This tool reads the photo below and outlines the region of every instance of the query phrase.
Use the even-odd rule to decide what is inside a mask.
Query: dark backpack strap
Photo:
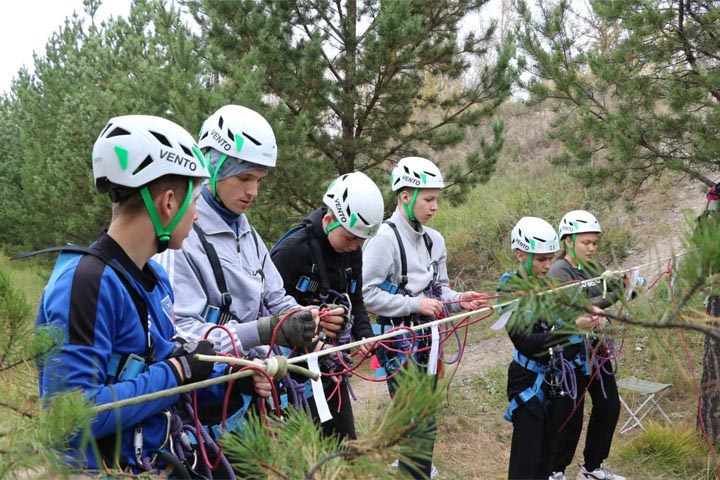
[[[293,227],[280,237],[271,248],[270,251],[271,257],[275,253],[278,247],[288,238],[300,230],[304,229],[304,224],[298,224]]]
[[[401,280],[397,287],[404,289],[408,282],[407,271],[407,260],[403,242],[400,235],[396,225],[392,222],[388,220],[384,222],[389,225],[393,231],[397,240],[399,246],[401,265]]]
[[[151,345],[149,334],[149,316],[147,304],[134,286],[129,273],[115,263],[102,252],[96,248],[79,246],[68,244],[69,245],[52,247],[34,251],[20,253],[12,257],[12,260],[22,259],[45,253],[63,252],[76,253],[86,255],[90,255],[100,260],[112,269],[118,276],[126,289],[130,295],[138,314],[140,322],[144,332],[146,341],[145,352],[145,357],[146,361],[150,362],[152,358]]]
[[[330,288],[330,286],[325,263],[318,240],[313,233],[313,225],[308,223],[304,226],[310,244],[313,257],[313,261],[314,265],[317,265],[317,272],[312,272],[318,274],[320,278],[320,285],[324,293]]]
[[[221,302],[220,309],[223,314],[229,312],[229,307],[232,302],[232,298],[228,291],[227,286],[217,253],[214,247],[207,239],[203,231],[197,222],[193,222],[193,228],[197,235],[206,253],[212,269],[219,290],[221,294]]]
[[[432,262],[432,252],[433,242],[430,236],[427,232],[423,232],[423,239],[431,260]]]
[[[254,228],[250,225],[250,231],[255,245],[256,251],[256,255],[259,260],[260,257],[259,246],[259,242],[257,233]],[[262,259],[261,266],[261,270],[263,270],[267,259],[268,254],[266,253],[265,257]]]

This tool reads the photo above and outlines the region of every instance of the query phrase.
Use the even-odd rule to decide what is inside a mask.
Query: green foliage
[[[4,386],[0,395],[0,409],[4,410],[0,439],[0,478],[20,468],[29,468],[41,465],[54,465],[57,461],[56,451],[67,445],[68,438],[81,425],[87,423],[90,411],[82,395],[78,393],[57,396],[43,409],[36,394],[35,372],[29,365],[40,360],[56,343],[56,332],[48,328],[34,330],[32,320],[32,309],[23,296],[11,285],[11,277],[4,269],[0,269],[0,327],[4,333],[0,346],[0,378]]]
[[[707,453],[705,445],[701,442],[692,426],[679,424],[671,425],[647,422],[646,429],[633,438],[629,443],[620,450],[619,454],[621,458],[643,464],[645,468],[662,471],[674,474],[679,478],[692,478],[687,475],[697,469],[697,461]]]
[[[440,152],[461,142],[469,130],[490,118],[508,96],[515,73],[511,63],[515,47],[509,42],[493,47],[494,22],[486,31],[459,36],[461,20],[484,5],[487,0],[459,0],[386,2],[367,0],[345,2],[253,0],[223,1],[190,0],[186,3],[200,25],[209,49],[209,61],[221,79],[219,88],[225,98],[234,98],[242,87],[242,80],[250,71],[261,79],[257,95],[275,108],[259,105],[261,111],[272,120],[279,143],[279,163],[267,180],[257,207],[273,206],[272,212],[263,208],[254,208],[253,219],[273,239],[302,215],[319,204],[327,182],[339,174],[358,170],[367,172],[382,185],[386,185],[391,163],[404,156],[422,154],[434,158]],[[460,163],[447,168],[448,181],[462,193],[491,175],[503,142],[501,123],[497,123],[489,139],[480,139]],[[458,88],[428,88],[439,80]]]
[[[0,154],[0,223],[5,226],[0,233],[0,244],[12,247],[7,250],[14,253],[18,248],[38,248],[70,241],[86,245],[109,220],[109,200],[94,190],[90,159],[93,142],[109,118],[120,114],[139,113],[165,116],[193,130],[199,128],[201,112],[206,111],[210,95],[207,90],[213,81],[202,62],[203,52],[200,41],[182,21],[178,10],[158,0],[138,0],[133,4],[128,18],[111,18],[99,24],[93,18],[99,2],[88,2],[85,16],[72,16],[48,41],[44,56],[35,56],[35,74],[20,73],[11,90],[0,102],[0,135],[5,147]]]
[[[4,270],[0,269],[0,320],[4,334],[0,340],[0,372],[12,368],[29,360],[37,358],[50,350],[55,344],[53,333],[46,329],[34,330],[32,323],[27,320],[32,317],[33,311],[25,298],[12,286],[10,277]]]
[[[285,479],[308,478],[382,478],[388,476],[387,467],[396,457],[406,458],[410,454],[418,456],[416,449],[425,449],[429,441],[430,420],[442,398],[442,388],[433,389],[434,378],[418,368],[410,368],[403,376],[397,394],[388,407],[369,429],[362,439],[342,443],[336,438],[323,437],[320,430],[304,412],[292,412],[282,420],[272,420],[269,426],[265,420],[252,415],[242,432],[228,436],[223,445],[230,461],[243,478],[280,478]],[[269,442],[269,428],[275,438]]]
[[[91,409],[81,392],[70,392],[55,396],[44,408],[15,426],[15,431],[3,432],[0,438],[0,450],[3,454],[0,458],[0,477],[4,478],[13,473],[17,474],[20,469],[36,468],[41,467],[46,469],[45,474],[52,472],[58,475],[67,474],[67,470],[60,461],[58,453],[66,449],[70,438],[83,425],[88,425],[91,417]]]
[[[575,172],[585,185],[613,182],[618,185],[635,187],[667,171],[681,172],[708,184],[707,171],[718,171],[720,154],[720,77],[716,53],[719,49],[720,25],[717,21],[719,8],[714,2],[668,2],[657,0],[638,3],[630,0],[590,1],[590,12],[578,12],[569,1],[538,2],[530,6],[523,0],[518,0],[521,21],[518,27],[519,43],[525,56],[521,61],[534,75],[524,84],[534,103],[552,99],[567,107],[568,114],[555,124],[554,136],[563,142],[567,152],[555,158],[558,165],[578,167]]]

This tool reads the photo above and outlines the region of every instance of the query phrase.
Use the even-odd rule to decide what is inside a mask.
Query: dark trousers
[[[400,470],[406,472],[414,479],[429,479],[431,474],[434,445],[437,434],[437,427],[436,418],[434,414],[429,418],[429,430],[427,433],[423,432],[424,436],[430,435],[431,441],[427,447],[427,450],[423,451],[420,456],[409,456],[410,464],[400,460],[398,466]],[[393,398],[398,387],[398,382],[402,380],[402,371],[387,381],[388,389],[391,398]],[[412,439],[414,435],[411,429],[407,435],[408,439]],[[437,381],[437,377],[435,377],[434,387],[436,387]]]
[[[547,479],[551,473],[551,459],[550,452],[552,448],[551,444],[553,440],[548,431],[550,423],[547,410],[535,397],[520,406],[513,412],[513,427],[508,474],[508,479]]]
[[[583,453],[585,467],[590,470],[597,469],[609,455],[612,440],[618,420],[620,411],[620,401],[615,376],[605,372],[601,369],[593,378],[588,387],[590,377],[582,372],[582,368],[578,367],[576,371],[578,395],[580,397],[587,386],[587,394],[592,398],[592,408],[588,425],[585,446]],[[584,402],[584,396],[573,414],[572,411],[575,403],[572,399],[564,398],[554,404],[554,415],[557,419],[557,441],[554,466],[554,471],[564,471],[573,459],[583,426]],[[562,432],[559,427],[572,415]]]
[[[536,396],[531,398],[517,407],[512,414],[513,431],[511,443],[508,476],[509,480],[522,479],[547,479],[552,472],[552,461],[553,443],[556,439],[552,434],[551,429],[554,423],[547,404],[553,401],[549,396],[546,382],[542,387],[545,400],[542,404]],[[508,399],[513,400],[520,393],[533,385],[537,378],[537,373],[527,370],[514,361],[510,365],[508,371]]]
[[[333,391],[336,385],[331,379],[323,380],[325,393],[327,399],[328,406],[333,418],[321,424],[324,435],[329,436],[336,435],[343,439],[357,439],[351,400],[347,384],[348,380],[345,376],[338,391],[333,394]],[[319,424],[319,418],[315,402],[309,398],[309,404],[312,417]],[[328,385],[324,384],[328,381]]]

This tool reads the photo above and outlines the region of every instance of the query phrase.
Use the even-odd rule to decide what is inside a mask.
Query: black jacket
[[[316,241],[325,264],[329,287],[339,292],[348,292],[352,303],[353,326],[352,333],[354,339],[368,338],[373,336],[372,330],[362,296],[362,249],[349,253],[338,253],[332,247],[322,227],[322,218],[326,211],[326,208],[319,208],[301,221],[300,225],[308,228],[302,228],[292,233],[273,248],[271,254],[272,261],[282,276],[286,292],[295,298],[300,305],[317,305],[321,303],[319,296],[321,288],[316,292],[301,292],[296,287],[300,278],[306,276],[320,284],[321,278],[318,271],[313,272],[313,267],[316,263],[311,241],[311,235]],[[349,293],[351,279],[355,281],[354,293]]]
[[[562,346],[566,358],[573,359],[583,348],[582,344],[570,343],[570,334],[552,331],[552,326],[558,324],[557,319],[544,319],[538,318],[524,306],[524,301],[520,299],[518,305],[506,325],[506,329],[511,340],[516,349],[523,355],[544,364],[549,361],[548,348]],[[505,284],[508,280],[508,274],[505,274],[498,288],[498,292],[512,293]],[[571,319],[564,318],[563,312],[558,312],[558,318],[566,322]],[[518,272],[510,276],[519,276]]]

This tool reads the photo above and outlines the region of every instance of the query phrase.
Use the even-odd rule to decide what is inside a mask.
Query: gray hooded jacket
[[[198,222],[207,239],[216,249],[223,272],[228,290],[232,297],[230,312],[238,318],[223,325],[234,334],[238,347],[245,353],[250,349],[260,345],[257,329],[257,320],[263,302],[269,314],[278,314],[298,306],[295,300],[284,291],[282,278],[271,260],[267,248],[258,234],[253,235],[252,227],[244,214],[240,215],[237,235],[201,195],[197,200]],[[200,340],[213,325],[204,321],[202,314],[208,304],[220,307],[221,295],[208,257],[196,232],[192,229],[181,250],[168,250],[157,256],[156,260],[166,269],[175,293],[176,328],[179,336],[189,341]],[[232,339],[219,328],[211,332],[209,337],[214,341],[216,351],[225,353],[232,352]],[[264,289],[260,271],[264,272],[265,280]]]
[[[461,294],[450,288],[446,265],[447,255],[444,239],[440,233],[433,229],[421,226],[419,230],[415,230],[397,208],[390,219],[397,227],[402,240],[406,255],[408,284],[404,287],[410,292],[411,296],[392,294],[381,289],[380,285],[387,279],[396,285],[400,285],[401,269],[400,248],[396,237],[390,226],[383,224],[376,236],[366,241],[363,248],[363,295],[366,308],[376,314],[388,317],[402,317],[419,312],[419,299],[428,296],[424,291],[432,283],[433,274],[432,261],[436,262],[438,274],[437,281],[441,286],[442,293],[440,300],[454,302],[459,300]],[[428,251],[423,238],[424,232],[428,233],[433,243],[431,255]],[[457,302],[448,306],[451,311],[458,311],[462,309]]]

